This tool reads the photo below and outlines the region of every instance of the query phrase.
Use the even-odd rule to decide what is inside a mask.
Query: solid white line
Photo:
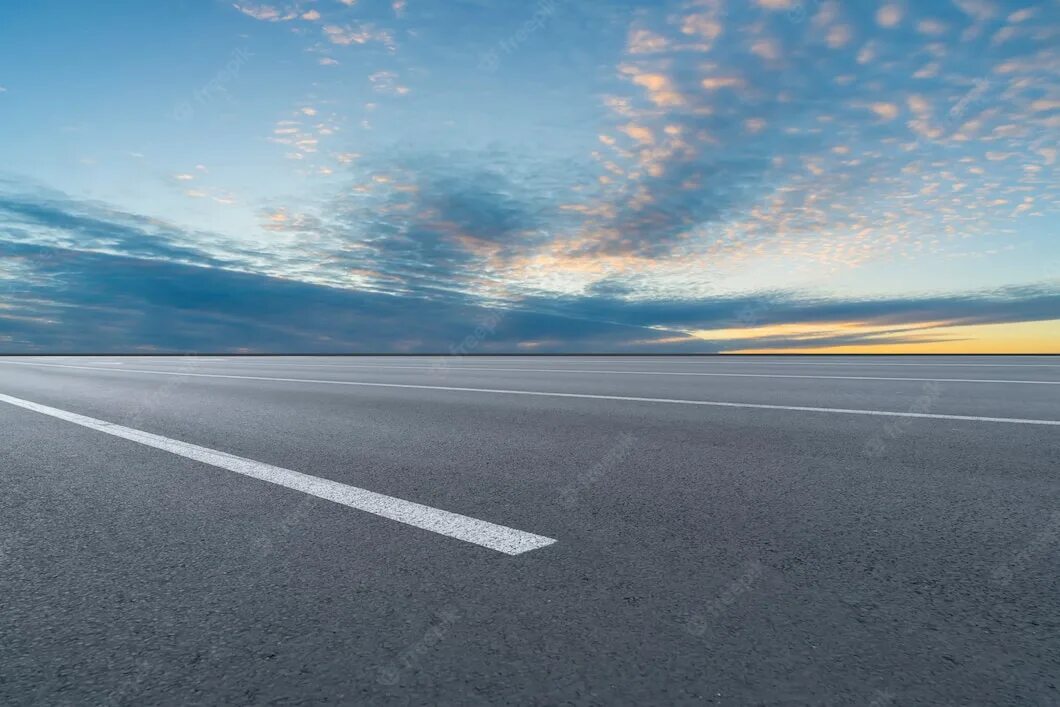
[[[1060,381],[1022,380],[1012,379],[967,379],[943,378],[821,375],[750,373],[729,373],[690,371],[658,371],[532,368],[483,366],[413,365],[369,364],[318,364],[278,362],[274,364],[266,363],[239,363],[244,366],[298,368],[323,368],[328,369],[343,368],[394,369],[433,370],[448,372],[472,371],[526,372],[549,373],[642,375],[759,378],[885,381],[969,383],[1016,384],[1060,385]]]
[[[1060,426],[1060,420],[1049,420],[888,411],[730,402],[578,393],[461,387],[412,384],[349,381],[335,380],[290,378],[148,370],[123,368],[120,373],[140,373],[144,374],[226,379],[350,386],[429,390],[585,399],[608,400],[719,407],[827,413],[875,416],[935,419],[1039,425]],[[6,361],[0,362],[13,365],[42,366],[99,371],[101,369],[84,366]]]
[[[180,456],[284,487],[413,526],[511,555],[516,555],[553,544],[557,540],[374,492],[322,478],[240,457],[200,446],[43,405],[0,393],[0,401]]]

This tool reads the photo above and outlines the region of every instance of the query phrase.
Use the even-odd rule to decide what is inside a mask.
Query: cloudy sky
[[[680,352],[706,351],[1060,352],[1060,3],[1055,0],[691,0],[687,2],[423,0],[304,0],[262,3],[207,0],[79,2],[6,2],[0,10],[0,349],[11,352],[77,351]]]

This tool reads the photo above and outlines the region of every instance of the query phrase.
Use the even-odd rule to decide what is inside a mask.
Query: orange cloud
[[[633,139],[643,144],[654,144],[654,133],[647,127],[633,123],[629,123],[619,128],[623,132]]]

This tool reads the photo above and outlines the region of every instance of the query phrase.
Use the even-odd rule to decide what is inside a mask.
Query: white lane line
[[[9,396],[0,393],[0,401],[180,456],[284,487],[413,526],[511,555],[516,555],[553,544],[557,540],[378,493],[326,479],[240,457],[219,451]]]
[[[441,365],[437,366],[374,364],[318,364],[277,362],[278,363],[243,363],[239,365],[259,367],[308,368],[350,368],[433,370],[449,372],[471,371],[526,372],[576,374],[601,374],[679,376],[760,378],[839,380],[890,381],[967,383],[1060,385],[1060,381],[1025,380],[1011,379],[977,379],[865,376],[816,375],[793,374],[701,372],[697,371],[658,371],[536,368],[481,366],[468,366],[464,365],[452,366]]]
[[[717,407],[827,413],[874,416],[937,419],[964,421],[1060,426],[1060,420],[1050,420],[889,411],[731,402],[580,393],[463,387],[318,379],[311,379],[164,371],[122,368],[121,373],[131,373],[224,379],[348,386],[428,390],[583,399],[607,400]],[[100,371],[95,368],[84,366],[6,361],[0,362],[12,365],[41,366]]]

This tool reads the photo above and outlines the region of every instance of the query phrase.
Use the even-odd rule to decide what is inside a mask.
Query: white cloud
[[[398,76],[393,72],[383,71],[373,73],[368,77],[374,92],[392,95],[407,95],[410,91],[409,87],[398,84]]]
[[[875,42],[871,41],[862,46],[857,55],[857,62],[860,64],[866,64],[873,61],[876,57],[877,46]]]
[[[898,114],[899,110],[896,104],[884,102],[878,102],[868,105],[869,109],[878,116],[881,120],[888,121],[893,120]]]
[[[993,18],[997,13],[997,9],[994,4],[985,0],[954,0],[954,4],[958,6],[963,12],[977,22],[986,22]]]
[[[776,11],[781,10],[791,10],[796,6],[794,0],[757,0],[757,4],[764,9]]]
[[[767,38],[763,38],[755,41],[751,46],[751,52],[763,59],[770,60],[774,60],[779,59],[781,54],[779,45],[775,40]]]
[[[395,46],[392,34],[386,30],[376,28],[368,24],[363,24],[356,27],[333,25],[327,25],[323,27],[324,36],[333,44],[346,46],[355,44],[362,45],[372,42],[380,42],[392,50]]]
[[[627,47],[627,51],[631,54],[644,54],[660,52],[669,49],[670,45],[669,41],[664,37],[645,29],[635,29],[630,32]]]
[[[887,4],[878,9],[876,15],[876,21],[879,26],[887,28],[896,27],[901,20],[903,15],[902,8],[895,4]]]
[[[840,24],[830,27],[826,37],[826,43],[831,48],[840,48],[849,43],[852,38],[852,31],[849,26]]]
[[[920,34],[935,36],[941,35],[947,31],[947,26],[939,20],[929,18],[918,21],[917,30]]]
[[[272,22],[287,21],[295,19],[298,15],[297,11],[282,11],[270,5],[233,4],[234,8],[244,14],[258,20]]]
[[[1037,14],[1035,8],[1026,8],[1011,13],[1008,17],[1008,22],[1015,24],[1023,22]]]

